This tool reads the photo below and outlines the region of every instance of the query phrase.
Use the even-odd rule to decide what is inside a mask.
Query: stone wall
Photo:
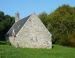
[[[10,40],[13,46],[14,45],[16,47],[30,48],[52,48],[52,44],[51,37],[52,36],[48,30],[46,28],[38,17],[34,14],[30,16],[30,17],[21,29],[16,36],[17,37],[10,37]],[[13,38],[14,38],[14,39],[13,40]],[[12,39],[12,40],[11,41],[11,39]]]

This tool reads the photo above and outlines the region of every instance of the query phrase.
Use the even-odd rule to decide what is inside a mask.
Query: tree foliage
[[[5,36],[7,32],[14,22],[14,17],[8,16],[10,15],[5,15],[4,12],[0,11],[0,40],[5,40]]]
[[[75,48],[75,7],[72,7],[68,5],[64,5],[56,9],[53,13],[49,14],[46,13],[46,15],[43,13],[42,12],[40,16],[39,14],[40,19],[41,19],[48,29],[52,34],[53,40],[52,38],[53,43],[58,44],[70,46],[74,46]]]

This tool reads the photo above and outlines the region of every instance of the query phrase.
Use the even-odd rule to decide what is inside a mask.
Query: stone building
[[[52,48],[52,43],[51,38],[52,40],[51,36],[53,36],[51,34],[47,29],[42,22],[35,13],[32,14],[22,19],[19,18],[19,13],[17,13],[15,20],[15,22],[8,32],[7,31],[7,36],[9,41],[11,44],[12,45],[15,47],[29,48]]]

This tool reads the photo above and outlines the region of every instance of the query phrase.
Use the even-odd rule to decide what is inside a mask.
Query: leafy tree
[[[8,16],[10,15],[5,15],[4,12],[0,11],[0,40],[5,40],[5,36],[7,32],[13,24],[14,22],[14,17]]]
[[[44,21],[44,23],[48,29],[52,34],[53,39],[52,39],[54,44],[58,44],[70,46],[74,46],[75,48],[75,7],[72,7],[68,5],[65,5],[58,7],[53,13],[49,14],[46,13],[46,15],[42,13],[43,14],[39,16],[42,21]]]

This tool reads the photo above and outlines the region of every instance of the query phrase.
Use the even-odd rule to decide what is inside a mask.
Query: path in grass
[[[8,45],[0,45],[0,58],[75,58],[75,48],[65,47],[57,45],[56,46],[55,44],[53,49],[38,49],[24,48],[15,48]]]

